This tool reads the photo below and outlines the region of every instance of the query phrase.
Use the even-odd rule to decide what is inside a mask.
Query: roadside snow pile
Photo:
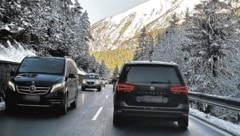
[[[8,40],[7,44],[8,42],[8,47],[6,48],[5,49],[3,45],[0,45],[0,60],[3,60],[17,62],[21,62],[24,57],[29,56],[35,56],[35,51],[27,49],[25,49],[19,44],[18,43],[17,47],[14,47]]]
[[[240,136],[240,125],[237,125],[230,122],[225,121],[221,119],[219,119],[208,114],[207,114],[200,112],[197,110],[190,108],[190,114],[201,119],[206,122],[208,122],[208,123],[213,125],[216,126],[221,129],[229,132],[235,135],[236,135]]]

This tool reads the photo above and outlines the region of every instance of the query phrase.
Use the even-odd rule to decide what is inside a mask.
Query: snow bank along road
[[[14,112],[10,114],[4,111],[0,111],[0,132],[2,136],[12,136],[16,135],[21,136],[39,136],[48,135],[67,136],[65,135],[74,136],[123,136],[121,135],[136,136],[154,135],[175,136],[175,135],[182,136],[201,136],[205,135],[210,136],[217,136],[232,135],[219,129],[194,117],[190,116],[190,120],[188,130],[183,131],[178,128],[176,123],[158,120],[150,119],[141,120],[135,119],[130,119],[124,127],[114,127],[112,123],[113,101],[113,94],[111,85],[107,85],[101,92],[97,92],[92,90],[83,91],[79,90],[79,94],[78,103],[77,109],[72,109],[65,115],[59,115],[54,113],[50,110],[46,108],[42,109],[37,108],[35,109],[25,108],[21,108]]]

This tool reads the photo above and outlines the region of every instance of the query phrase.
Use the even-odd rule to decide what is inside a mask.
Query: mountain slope
[[[113,52],[121,50],[129,50],[133,54],[137,43],[137,39],[139,35],[142,28],[146,27],[147,32],[154,36],[163,31],[169,26],[169,22],[174,12],[180,20],[178,23],[183,23],[186,12],[193,13],[195,5],[199,4],[202,0],[150,0],[146,2],[118,15],[104,19],[91,26],[90,32],[91,30],[92,35],[95,40],[90,42],[90,51],[97,59],[100,63],[103,59],[107,62],[114,62],[118,57],[121,58],[124,53],[120,55],[111,53],[108,54],[106,51],[112,50]],[[106,63],[109,68],[113,70],[112,68],[114,64]],[[127,59],[131,60],[133,55],[132,55]],[[119,65],[116,61],[115,65]],[[102,56],[100,55],[102,51]],[[114,57],[111,55],[115,55]]]
[[[105,19],[95,24],[91,27],[91,31],[95,41],[90,43],[90,50],[95,51],[107,50],[111,50],[119,48],[127,48],[132,47],[136,44],[134,41],[142,28],[146,27],[149,33],[158,33],[156,31],[160,31],[167,27],[173,13],[176,13],[180,20],[180,24],[184,20],[184,16],[187,10],[191,13],[196,4],[200,3],[200,0],[193,0],[195,1],[189,0],[150,0],[144,3],[121,14],[111,17]]]

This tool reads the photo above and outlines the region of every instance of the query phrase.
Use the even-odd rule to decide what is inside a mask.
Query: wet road
[[[148,119],[141,120],[137,119],[130,119],[124,127],[114,127],[112,123],[113,103],[113,94],[111,85],[107,85],[101,92],[96,92],[92,90],[84,91],[79,91],[78,105],[76,109],[70,109],[66,115],[60,115],[55,113],[47,108],[41,109],[43,108],[21,108],[14,112],[10,114],[4,111],[0,111],[0,136],[162,136],[217,136],[226,135],[219,132],[200,122],[193,117],[190,117],[190,120],[188,130],[184,131],[178,129],[176,123],[158,120]]]

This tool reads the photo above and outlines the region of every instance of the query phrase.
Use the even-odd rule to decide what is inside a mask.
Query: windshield
[[[139,66],[139,65],[137,66],[126,66],[123,70],[123,72],[125,79],[120,78],[120,80],[125,82],[132,83],[146,83],[159,84],[157,83],[163,84],[161,83],[168,84],[179,84],[181,83],[176,71],[175,67],[167,66],[161,66],[153,65],[149,66],[145,65]]]
[[[85,79],[99,79],[99,76],[97,75],[85,75]]]
[[[21,73],[39,73],[56,74],[60,74],[64,73],[64,59],[50,58],[26,58],[28,59],[24,59],[24,60],[20,66],[18,72]]]

